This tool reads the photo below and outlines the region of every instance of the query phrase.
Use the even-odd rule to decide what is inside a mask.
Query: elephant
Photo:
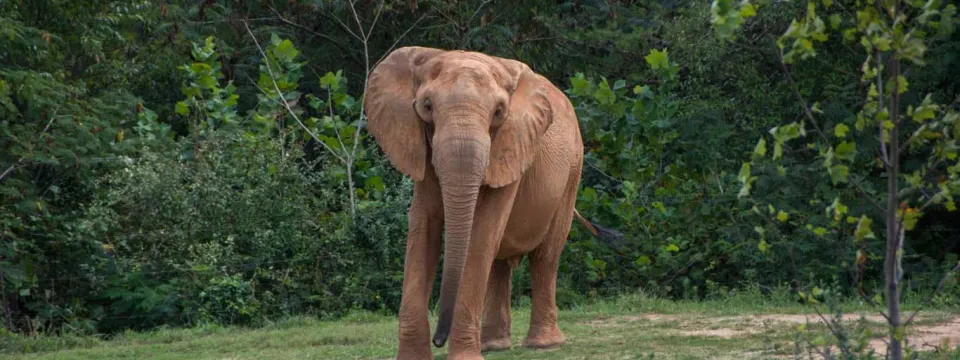
[[[396,359],[432,359],[428,306],[442,247],[444,255],[438,308],[439,316],[432,344],[440,348],[450,339],[448,360],[482,359],[481,351],[510,348],[510,299],[512,271],[526,255],[530,266],[532,313],[524,347],[547,348],[561,345],[566,341],[557,323],[556,286],[559,259],[575,216],[594,236],[613,233],[583,218],[574,207],[583,165],[583,144],[575,111],[566,94],[522,62],[468,51],[409,46],[392,51],[369,73],[363,108],[368,120],[367,128],[394,168],[413,180],[414,186],[409,212],[399,320],[399,347]]]

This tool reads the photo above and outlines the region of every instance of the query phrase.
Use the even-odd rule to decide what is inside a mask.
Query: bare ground
[[[729,339],[754,337],[778,330],[793,329],[802,324],[824,325],[823,319],[817,314],[800,315],[796,314],[759,314],[735,316],[712,316],[705,314],[690,314],[674,315],[649,313],[590,320],[587,324],[596,328],[617,327],[622,326],[626,323],[642,321],[672,327],[671,332],[682,336]],[[908,329],[908,340],[920,350],[932,350],[937,347],[944,348],[960,344],[960,316],[944,316],[938,317],[927,315],[917,317]],[[868,345],[880,354],[884,353],[886,346],[884,335],[887,331],[874,331],[875,335]],[[867,324],[881,329],[886,323],[886,319],[879,315],[863,315]],[[840,320],[845,323],[853,323],[860,319],[861,315],[847,315]]]

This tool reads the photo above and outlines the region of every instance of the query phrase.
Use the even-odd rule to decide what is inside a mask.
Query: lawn
[[[485,353],[485,359],[640,359],[652,353],[658,359],[747,359],[792,358],[799,327],[808,321],[815,322],[818,318],[813,308],[782,299],[778,301],[761,296],[734,296],[729,298],[696,302],[663,300],[642,295],[632,295],[560,311],[559,317],[568,342],[563,347],[550,350],[531,350],[518,347],[525,335],[529,317],[529,307],[519,305],[514,311],[513,334],[514,350]],[[148,332],[129,332],[106,339],[91,337],[4,337],[0,342],[5,348],[1,353],[5,359],[238,359],[389,359],[396,353],[396,317],[359,312],[334,321],[320,321],[312,318],[300,317],[272,323],[257,329],[213,326],[187,329],[160,329]],[[924,358],[956,359],[959,352],[937,354],[933,351],[943,338],[949,338],[954,347],[960,339],[960,316],[956,309],[933,309],[922,312],[915,326],[909,330],[910,338],[926,342]],[[882,319],[876,311],[854,303],[844,305],[851,322],[864,313],[874,335],[883,333]],[[811,322],[806,327],[812,339],[825,332],[825,326]],[[446,352],[445,348],[435,350],[436,359],[444,359]],[[870,341],[873,346],[882,347],[880,339]]]

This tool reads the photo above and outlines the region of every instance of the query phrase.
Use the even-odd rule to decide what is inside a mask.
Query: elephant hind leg
[[[549,348],[561,345],[565,342],[564,336],[558,326],[556,299],[556,292],[557,272],[559,260],[559,250],[553,248],[561,246],[554,245],[552,239],[550,244],[546,243],[531,253],[529,258],[531,283],[532,306],[529,330],[526,338],[523,343],[523,347],[534,348]]]
[[[511,279],[512,271],[516,266],[520,257],[515,259],[495,260],[490,271],[487,289],[484,299],[484,308],[483,323],[481,331],[481,351],[505,350],[511,348]]]

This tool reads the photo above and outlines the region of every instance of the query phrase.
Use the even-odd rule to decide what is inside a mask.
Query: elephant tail
[[[609,243],[618,242],[622,237],[621,233],[603,227],[593,222],[588,220],[581,215],[579,213],[575,208],[574,210],[574,217],[585,227],[586,227],[591,234],[599,239]]]

